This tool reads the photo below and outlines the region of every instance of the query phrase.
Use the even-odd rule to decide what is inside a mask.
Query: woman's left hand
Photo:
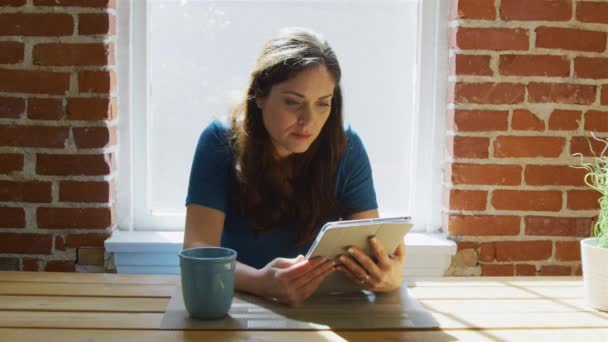
[[[405,247],[403,241],[399,244],[392,256],[388,255],[382,246],[375,237],[369,239],[370,247],[375,257],[376,261],[366,254],[361,249],[354,247],[349,247],[346,254],[339,256],[338,261],[342,264],[335,268],[348,277],[359,286],[365,289],[377,292],[386,292],[394,290],[400,287],[403,280],[403,274],[405,258]]]

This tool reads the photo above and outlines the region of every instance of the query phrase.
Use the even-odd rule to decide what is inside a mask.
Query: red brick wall
[[[597,215],[597,194],[584,186],[582,171],[568,166],[578,162],[570,155],[576,152],[589,153],[584,136],[593,131],[608,136],[608,1],[548,0],[453,0],[450,21],[450,102],[453,108],[448,115],[448,145],[450,149],[450,161],[447,166],[446,223],[448,232],[458,243],[458,252],[448,273],[455,275],[473,274],[490,275],[569,275],[580,274],[579,240],[590,235],[592,219]]]
[[[111,0],[0,0],[0,269],[45,271],[104,271],[103,241],[115,226],[114,191],[113,187],[116,134],[115,118],[116,113],[114,59],[115,3]]]

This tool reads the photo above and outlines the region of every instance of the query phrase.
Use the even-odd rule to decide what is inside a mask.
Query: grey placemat
[[[434,328],[438,326],[437,322],[416,300],[410,293],[405,286],[399,291],[388,294],[376,294],[369,292],[364,292],[349,294],[318,296],[310,298],[302,305],[294,308],[243,293],[236,292],[231,308],[227,317],[220,320],[200,320],[190,318],[184,306],[180,284],[178,284],[165,311],[161,323],[161,329],[176,330],[245,330],[249,329],[278,330],[312,330],[345,329]]]

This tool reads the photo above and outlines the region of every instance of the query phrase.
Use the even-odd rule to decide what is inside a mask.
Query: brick
[[[511,264],[482,264],[482,268],[481,273],[482,276],[513,276],[514,272],[514,266]]]
[[[64,148],[69,137],[69,128],[65,127],[35,126],[13,125],[0,125],[0,145],[4,146],[27,147]]]
[[[541,276],[570,276],[572,271],[571,266],[569,266],[549,265],[545,265],[540,267],[539,274]]]
[[[116,19],[114,15],[105,13],[98,14],[80,14],[79,17],[78,33],[81,35],[111,35],[115,34]]]
[[[547,27],[540,27],[536,29],[536,47],[539,48],[558,49],[579,51],[598,52],[604,52],[606,48],[606,44],[607,36],[606,32],[594,31],[578,29]]]
[[[584,179],[586,172],[584,169],[574,168],[570,166],[554,165],[526,165],[524,172],[524,180],[527,185],[560,185],[581,186],[585,186]]]
[[[495,246],[493,242],[489,243],[484,243],[480,244],[479,253],[479,261],[482,262],[493,262],[495,259]]]
[[[605,105],[608,106],[608,84],[604,84],[602,87],[601,97],[600,101],[601,105]]]
[[[608,24],[608,2],[588,1],[577,1],[576,16],[576,20],[583,22],[595,23],[599,23]]]
[[[10,258],[0,257],[0,271],[19,271],[20,269],[20,260],[17,258]]]
[[[508,128],[508,111],[471,110],[456,110],[454,113],[454,129],[461,131],[478,131],[482,132],[489,131],[506,131]]]
[[[524,29],[496,28],[467,28],[459,27],[456,33],[456,47],[465,50],[494,50],[498,51],[505,50],[528,50],[529,46],[529,41],[528,30]]]
[[[112,44],[90,43],[71,44],[63,43],[42,43],[36,45],[33,50],[33,59],[35,65],[52,66],[105,66],[114,64],[114,49]]]
[[[545,157],[552,158],[559,157],[564,149],[566,140],[562,137],[556,137],[536,136],[532,137],[520,136],[498,136],[494,141],[494,156],[500,158],[504,157],[508,158],[539,157]]]
[[[456,103],[491,104],[518,104],[524,102],[525,90],[525,85],[516,83],[464,83],[460,82],[455,85],[454,93]]]
[[[449,234],[457,236],[497,236],[518,235],[520,231],[520,218],[515,216],[490,216],[450,215],[448,219],[448,230]]]
[[[513,115],[511,124],[513,130],[543,131],[545,130],[545,122],[539,118],[533,113],[528,110],[524,109],[517,109],[513,111]]]
[[[493,72],[490,67],[490,56],[486,55],[465,55],[459,54],[451,57],[451,73],[457,75],[466,75],[489,76],[493,75]]]
[[[596,140],[591,137],[572,137],[570,147],[570,154],[580,153],[586,156],[593,156],[598,155],[601,153],[605,146],[602,142]],[[593,152],[589,146],[590,144],[593,149]]]
[[[27,181],[10,181],[0,180],[0,201],[17,202],[48,203],[52,201],[51,188],[51,182]]]
[[[67,104],[67,118],[70,120],[84,120],[88,121],[93,120],[111,120],[115,118],[117,111],[116,102],[114,99],[106,98],[69,98]]]
[[[36,167],[36,173],[40,175],[60,175],[64,176],[73,175],[86,175],[90,176],[101,175],[109,175],[115,168],[115,161],[112,154],[80,155],[54,154],[37,154]]]
[[[20,117],[25,110],[25,100],[21,98],[7,97],[0,97],[0,118],[9,118],[16,119]]]
[[[522,167],[517,165],[494,165],[486,164],[482,165],[474,164],[468,164],[452,163],[452,175],[451,179],[454,185],[455,184],[488,185],[521,185],[522,175]]]
[[[65,113],[63,100],[59,99],[43,98],[28,98],[28,118],[35,120],[59,120],[65,117]]]
[[[81,71],[78,73],[79,87],[79,93],[109,93],[113,92],[116,87],[116,77],[114,71]]]
[[[105,229],[111,227],[114,223],[114,217],[113,208],[57,208],[41,207],[37,209],[37,219],[39,228],[52,229]]]
[[[111,201],[111,194],[113,191],[113,187],[112,183],[108,182],[66,181],[61,181],[59,191],[59,200],[63,202],[92,202],[107,203]]]
[[[533,216],[529,216],[525,218],[525,231],[526,235],[553,236],[568,236],[585,237],[589,236],[592,228],[593,218],[554,217]]]
[[[104,265],[104,260],[105,248],[98,248],[84,247],[82,248],[78,248],[77,254],[78,258],[77,261],[78,265]]]
[[[9,207],[0,207],[0,228],[25,228],[25,212],[23,208]]]
[[[1,253],[30,254],[51,254],[52,246],[52,235],[44,234],[18,233],[0,233],[0,249]]]
[[[34,5],[39,6],[50,6],[73,7],[80,7],[103,8],[116,8],[116,0],[34,0]]]
[[[601,112],[603,111],[590,110],[585,113],[585,130],[589,131],[600,132],[608,132],[608,111]]]
[[[582,276],[582,265],[577,265],[579,266],[576,266],[574,275],[577,276]]]
[[[488,158],[489,154],[488,150],[489,148],[489,138],[479,137],[470,137],[455,136],[453,139],[453,157],[458,158]]]
[[[572,190],[567,192],[567,208],[573,210],[596,210],[600,209],[599,202],[602,194],[597,191],[593,190]]]
[[[574,67],[575,77],[579,78],[602,79],[608,79],[608,58],[584,57],[576,57],[574,60]]]
[[[516,276],[536,276],[537,273],[536,266],[527,264],[516,264],[515,267]]]
[[[23,62],[24,56],[24,45],[22,42],[6,41],[0,41],[0,51],[2,51],[2,54],[0,54],[0,64],[14,64]],[[2,28],[2,24],[0,24],[0,31]],[[2,16],[0,14],[0,19]]]
[[[0,174],[8,174],[14,172],[23,170],[24,162],[24,158],[23,154],[5,153],[0,153]]]
[[[450,16],[453,19],[459,18],[462,19],[473,19],[496,20],[496,11],[494,5],[494,0],[456,0],[452,2],[452,12]]]
[[[22,271],[32,271],[36,272],[39,271],[39,260],[36,258],[23,258],[22,261]]]
[[[513,190],[494,190],[492,194],[492,198],[491,202],[493,207],[499,210],[510,210],[533,211],[557,211],[561,210],[562,204],[562,195],[561,191],[545,191]]]
[[[556,241],[555,244],[556,251],[555,252],[555,256],[556,260],[561,261],[581,261],[580,245],[580,241]]]
[[[74,261],[66,260],[49,260],[51,261],[47,261],[45,268],[45,272],[75,272],[75,266]]]
[[[510,54],[506,55],[501,55],[499,59],[499,71],[501,75],[520,76],[555,76],[568,77],[570,74],[570,62],[569,58],[565,56],[543,55],[517,55]]]
[[[99,148],[108,147],[116,144],[116,136],[117,134],[115,125],[112,127],[94,127],[72,128],[73,132],[74,140],[78,148]]]
[[[0,16],[0,35],[17,36],[61,36],[72,35],[74,26],[72,16],[68,14],[54,13],[2,13]]]
[[[55,235],[54,250],[57,251],[65,251],[65,242],[64,238],[60,235]]]
[[[22,6],[26,4],[26,0],[0,0],[0,6],[6,6],[17,7]]]
[[[502,0],[500,10],[501,18],[508,21],[515,20],[520,20],[525,21],[529,20],[546,21],[567,21],[571,19],[572,15],[572,4],[571,0]]]
[[[104,241],[112,235],[109,233],[92,233],[90,234],[68,234],[66,241],[66,246],[71,248],[88,247],[104,247]]]
[[[588,105],[595,103],[596,93],[596,86],[592,85],[564,84],[540,83],[532,82],[528,84],[528,97],[530,102],[573,104]]]
[[[477,211],[485,210],[486,208],[487,191],[476,191],[460,190],[452,189],[450,192],[449,202],[449,206],[450,210],[479,210]]]
[[[45,94],[52,94],[63,95],[69,90],[69,73],[65,72],[34,71],[24,70],[14,70],[0,69],[0,92],[40,93]]]
[[[475,242],[467,241],[458,241],[456,242],[457,246],[457,251],[459,251],[467,249],[471,249],[475,250],[479,247],[479,243]]]
[[[496,251],[496,260],[501,261],[519,261],[540,260],[544,260],[550,257],[552,253],[552,241],[495,241]]]
[[[551,114],[549,121],[549,130],[577,130],[579,127],[579,121],[581,121],[582,113],[581,111],[571,110],[554,110]]]

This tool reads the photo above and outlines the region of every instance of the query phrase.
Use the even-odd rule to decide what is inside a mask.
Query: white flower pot
[[[582,267],[586,302],[592,307],[604,311],[608,311],[608,248],[603,248],[596,246],[597,238],[588,238],[581,240],[581,251]]]

